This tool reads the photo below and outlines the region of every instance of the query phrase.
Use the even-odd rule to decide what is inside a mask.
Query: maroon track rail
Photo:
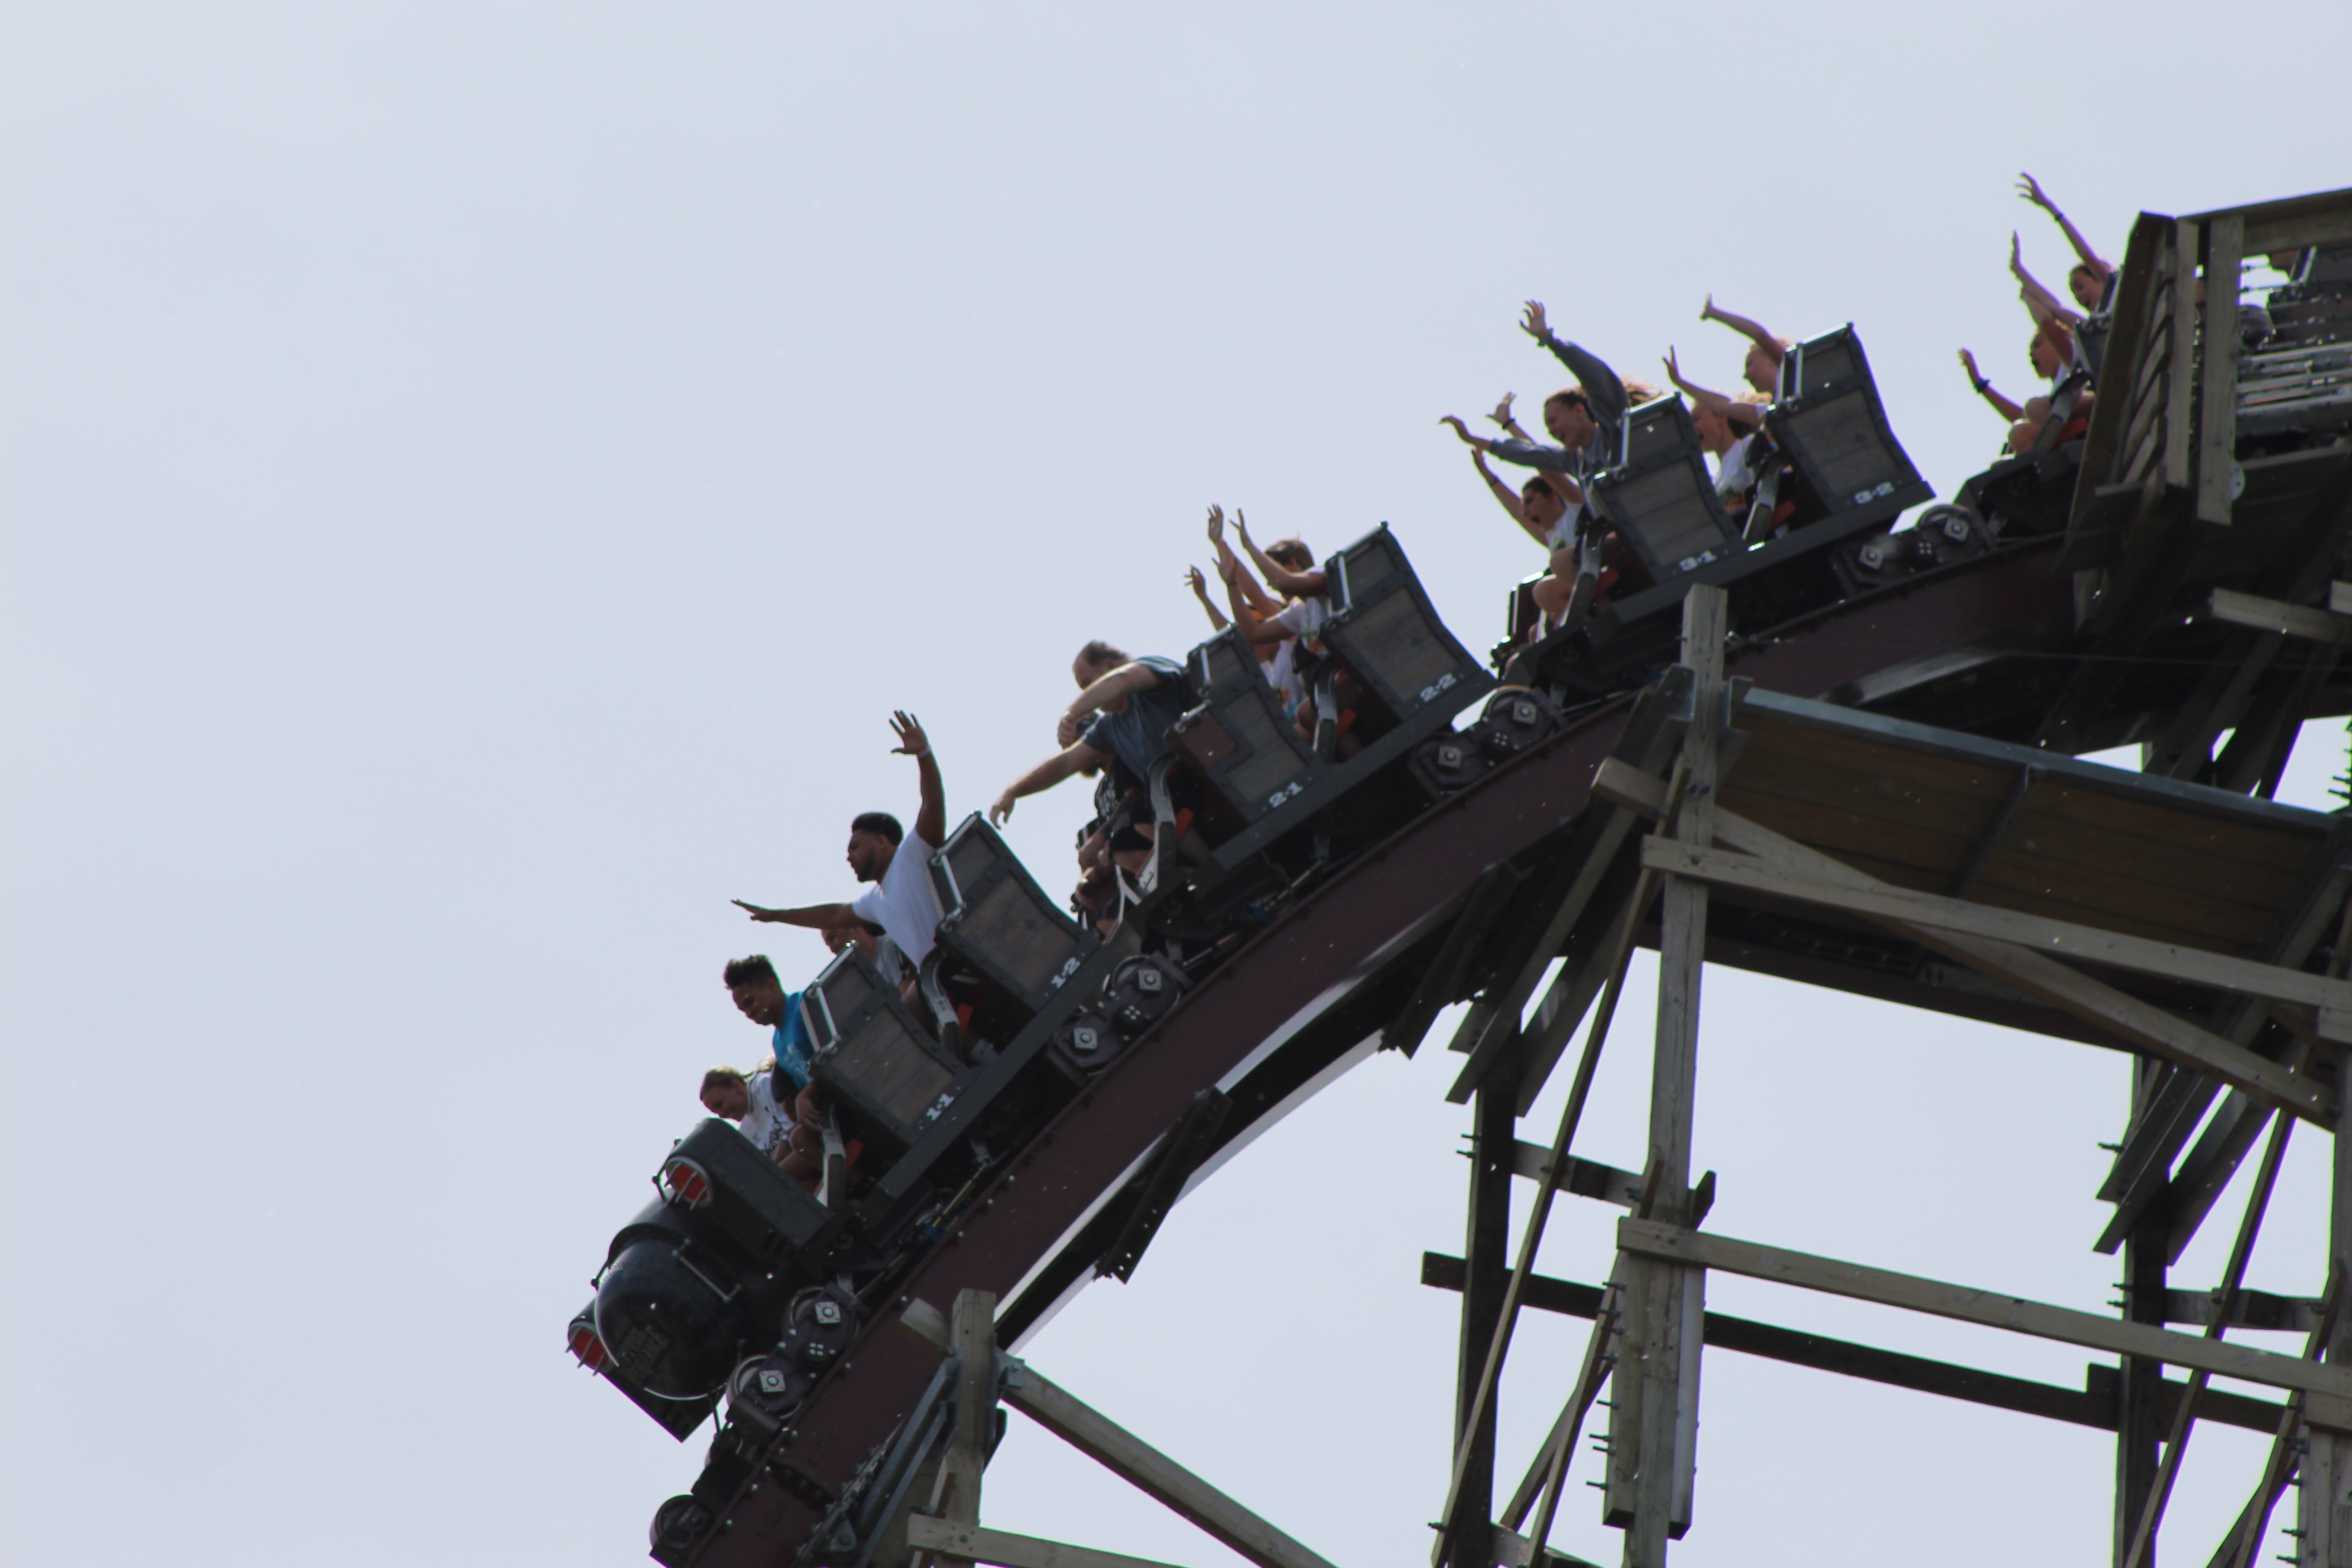
[[[838,1368],[816,1389],[765,1468],[733,1500],[691,1562],[712,1568],[778,1568],[791,1560],[872,1451],[888,1439],[938,1367],[938,1354],[894,1329],[898,1300],[919,1298],[946,1310],[961,1289],[989,1290],[1003,1300],[1056,1251],[1181,1115],[1197,1091],[1219,1082],[1286,1026],[1303,1026],[1315,1005],[1337,1005],[1350,977],[1366,978],[1463,895],[1486,867],[1521,853],[1568,824],[1585,807],[1592,774],[1618,739],[1630,704],[1612,703],[1421,816],[1340,871],[1223,964],[1045,1130],[917,1266]],[[2071,581],[2051,571],[2051,540],[1976,559],[1809,616],[1733,657],[1731,669],[1769,689],[1817,698],[1865,676],[1938,651],[2068,620]]]

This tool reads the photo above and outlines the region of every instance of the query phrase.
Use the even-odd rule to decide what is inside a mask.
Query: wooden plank
[[[2065,1387],[1915,1356],[1709,1310],[1703,1319],[1706,1350],[1732,1352],[2101,1430],[2116,1430],[2117,1405],[2115,1367],[2094,1363],[2084,1387]],[[2273,1402],[2208,1390],[2199,1397],[2194,1410],[2198,1420],[2264,1432],[2272,1431],[2281,1406]],[[1528,1308],[1593,1321],[1604,1296],[1600,1288],[1547,1276],[1530,1280]],[[1463,1275],[1462,1261],[1448,1255],[1423,1253],[1421,1283],[1437,1289],[1460,1289]],[[2164,1384],[2161,1415],[2169,1423],[2188,1388],[2172,1379]]]
[[[2037,819],[2043,815],[2090,827],[2155,842],[2219,860],[2246,860],[2293,874],[2306,865],[2311,847],[2325,832],[2325,821],[2305,814],[2305,822],[2251,821],[2242,816],[2204,811],[2136,790],[2123,781],[2146,776],[2128,773],[2107,788],[2095,787],[2089,781],[2053,774],[2046,796],[2040,791],[2032,806]],[[2221,795],[2215,805],[2236,797]]]
[[[2023,1299],[1629,1217],[1618,1223],[1618,1245],[1622,1251],[1891,1306],[2126,1356],[2137,1356],[2276,1387],[2352,1397],[2351,1370]]]
[[[1946,890],[1949,898],[1961,899],[1969,897],[1994,856],[2000,850],[2008,832],[2024,808],[2043,772],[2030,766],[2020,770],[2011,790],[1978,833],[1977,837]]]
[[[2193,344],[2197,327],[2197,305],[2193,282],[2200,244],[2200,225],[2184,219],[2176,224],[2170,271],[2172,279],[2170,317],[2173,349],[2164,415],[2165,433],[2162,475],[2168,488],[2187,491],[2192,483],[2190,438],[2195,385]]]
[[[1849,784],[1814,797],[1758,789],[1744,772],[1738,784],[1722,790],[1722,804],[1790,837],[1829,851],[1865,855],[1883,863],[1905,868],[1920,886],[1942,889],[1956,875],[1979,834],[1977,822],[1961,825],[1924,812],[1916,820],[1903,815],[1913,803],[1899,799],[1858,799]],[[1826,775],[1816,775],[1816,782],[1828,784]]]
[[[929,1512],[962,1524],[977,1524],[983,1475],[995,1439],[995,1351],[993,1327],[995,1298],[990,1291],[962,1290],[956,1297],[949,1327],[949,1348],[961,1358],[956,1392],[956,1415],[929,1501]]]
[[[2085,909],[2103,909],[2195,934],[2216,925],[2233,932],[2262,915],[2294,881],[2294,872],[2165,838],[2151,838],[2076,820],[2072,810],[2044,812],[2038,798],[2029,803],[2001,847],[1979,870],[1979,889],[2009,889],[2028,899],[2067,900]],[[1900,803],[1878,803],[1867,816],[1860,807],[1770,796],[1750,790],[1745,780],[1722,793],[1724,805],[1791,837],[1847,858],[1861,855],[1906,869],[1888,879],[1928,890],[1946,891],[1965,865],[1979,834],[1954,835],[1931,823],[1912,824],[1899,816]],[[2036,867],[2062,868],[2064,874],[2032,879]]]
[[[1332,1568],[1332,1564],[1051,1382],[1018,1358],[999,1356],[1006,1372],[1002,1400],[1261,1568]],[[918,1299],[898,1319],[900,1329],[939,1350],[948,1346],[948,1321],[936,1308]]]
[[[1264,1568],[1332,1568],[1326,1560],[1024,1365],[1015,1367],[1006,1385],[1005,1402],[1247,1559]]]
[[[1000,1565],[1003,1568],[1171,1568],[1162,1563],[993,1530],[917,1513],[908,1519],[908,1542],[914,1551],[934,1552],[945,1559]]]
[[[2320,1007],[2352,1008],[2352,983],[2085,926],[1906,889],[1860,887],[1828,882],[1744,857],[1652,837],[1642,845],[1644,864],[1667,874],[1702,879],[1714,885],[1836,909],[1876,919],[1911,922],[2018,943],[2034,950],[2200,985]]]
[[[1634,1450],[1633,1518],[1624,1543],[1626,1568],[1665,1568],[1668,1540],[1680,1537],[1690,1523],[1696,1460],[1703,1275],[1696,1269],[1651,1264],[1629,1277],[1628,1340],[1616,1370],[1611,1426],[1613,1462],[1632,1437]],[[1705,882],[1668,876],[1663,887],[1646,1179],[1656,1182],[1659,1211],[1678,1224],[1692,1223],[1691,1161],[1708,897]],[[1699,850],[1713,842],[1720,768],[1727,592],[1717,586],[1693,588],[1684,604],[1682,664],[1694,671],[1694,720],[1684,740],[1687,784],[1671,826],[1673,843]],[[1612,1484],[1609,1501],[1617,1503],[1622,1489]]]
[[[1759,796],[1774,798],[1773,812],[1848,813],[1884,824],[1889,831],[1935,835],[1934,846],[1885,852],[1890,858],[1955,871],[2006,798],[2009,784],[1998,794],[1941,792],[1914,781],[1895,782],[1869,774],[1868,769],[1889,752],[1804,760],[1788,756],[1759,755],[1751,743],[1725,795],[1747,816],[1766,820]],[[2292,876],[2306,860],[2311,832],[2225,819],[2174,803],[2136,798],[2127,785],[2104,789],[2053,773],[2049,799],[2032,802],[2032,824],[2045,831],[2063,823],[2078,825],[2092,831],[2075,858],[2089,865],[2127,868],[2154,842],[2182,859],[2179,881],[2190,886],[2208,871],[2270,868]]]
[[[1904,743],[1901,739],[1805,721],[1814,716],[1775,708],[1760,699],[1742,707],[1741,722],[1750,736],[1739,758],[1743,775],[1752,767],[1759,777],[1773,777],[1783,768],[1793,768],[1804,776],[1816,777],[1824,773],[1853,774],[1891,781],[1894,784],[1992,805],[2006,792],[2011,772],[2004,759],[1958,756]]]
[[[2201,1369],[2190,1373],[2188,1397],[2179,1402],[2169,1424],[2158,1472],[2134,1528],[2121,1568],[2138,1568],[2153,1560],[2153,1548],[2159,1525],[2194,1426],[2197,1399],[2205,1388],[2210,1374]],[[2265,1152],[2215,1297],[2224,1307],[2206,1327],[2205,1338],[2218,1343],[2227,1328],[2226,1304],[2237,1294],[2256,1235],[2264,1215],[2294,1121],[2280,1117]]]
[[[2198,1070],[2314,1120],[2333,1121],[2332,1101],[2323,1089],[2244,1048],[2044,956],[2012,944],[1899,921],[1888,923],[1916,941],[2102,1027],[2144,1049]],[[1717,813],[1717,835],[1728,844],[1759,858],[1827,880],[1858,886],[1868,881],[1856,871],[1725,810]]]
[[[2234,213],[2214,218],[2207,226],[2203,318],[2202,363],[2200,368],[2200,430],[2196,465],[2197,516],[2201,523],[2225,525],[2231,522],[2235,476],[2236,404],[2240,340],[2237,319],[2244,230],[2243,216]]]
[[[1494,1530],[1490,1561],[1503,1568],[1531,1568],[1536,1557],[1536,1543],[1531,1538],[1520,1535],[1507,1527],[1496,1525]],[[1542,1568],[1600,1568],[1588,1560],[1546,1547],[1542,1554]]]
[[[1577,1156],[1569,1156],[1567,1172],[1559,1184],[1560,1190],[1630,1209],[1639,1205],[1643,1184],[1643,1176]],[[1513,1146],[1512,1174],[1531,1181],[1542,1181],[1551,1163],[1550,1151],[1542,1145],[1517,1139]]]
[[[2295,605],[2227,588],[2210,589],[2205,611],[2209,618],[2336,647],[2352,645],[2352,619],[2329,609]],[[2336,591],[2347,585],[2331,584],[2331,604]]]

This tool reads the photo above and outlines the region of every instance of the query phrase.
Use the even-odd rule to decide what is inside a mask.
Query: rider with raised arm
[[[2030,173],[2021,173],[2017,195],[2049,214],[2063,230],[2079,260],[2067,275],[2070,292],[2084,312],[2095,310],[2114,267],[2095,253],[2077,229],[2047,195]]]
[[[1700,320],[1726,325],[1752,341],[1743,365],[1745,378],[1756,392],[1769,396],[1776,395],[1780,364],[1788,350],[1794,346],[1792,341],[1774,335],[1756,321],[1722,310],[1714,305],[1710,293],[1703,305]]]
[[[858,881],[875,884],[853,901],[772,910],[733,900],[757,921],[779,922],[831,932],[861,925],[878,926],[889,941],[877,955],[886,977],[906,988],[912,985],[914,970],[929,952],[941,913],[926,868],[945,837],[945,807],[940,771],[928,739],[915,717],[897,711],[891,721],[899,743],[892,752],[918,760],[919,805],[911,834],[903,832],[898,819],[883,812],[864,813],[853,820],[845,858]]]

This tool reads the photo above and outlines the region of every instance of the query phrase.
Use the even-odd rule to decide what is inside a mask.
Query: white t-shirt
[[[1287,713],[1294,709],[1299,696],[1295,664],[1296,638],[1286,638],[1278,645],[1273,659],[1260,663],[1261,672],[1274,691],[1278,705]]]
[[[1317,595],[1295,601],[1272,617],[1273,622],[1304,642],[1311,652],[1321,653],[1319,628],[1331,616],[1328,597]]]
[[[934,933],[942,913],[928,873],[928,862],[938,848],[909,831],[897,849],[881,879],[849,905],[856,918],[880,926],[909,968],[919,965],[934,946]]]
[[[795,1119],[789,1104],[780,1105],[774,1098],[774,1083],[772,1071],[760,1071],[746,1079],[749,1110],[738,1125],[740,1132],[763,1152],[771,1153],[789,1133]]]
[[[1739,437],[1719,458],[1716,488],[1719,497],[1727,503],[1734,501],[1752,485],[1754,480],[1748,460],[1755,437],[1751,435]]]

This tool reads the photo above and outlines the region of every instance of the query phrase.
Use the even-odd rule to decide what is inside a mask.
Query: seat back
[[[1738,528],[1720,505],[1689,413],[1678,396],[1655,400],[1629,412],[1623,422],[1617,463],[1586,486],[1589,501],[1637,554],[1654,584],[1742,549]]]
[[[1331,557],[1325,568],[1332,614],[1320,631],[1325,643],[1399,723],[1466,683],[1486,684],[1485,667],[1456,640],[1439,617],[1386,522]]]
[[[1774,440],[1818,499],[1826,518],[1839,518],[1861,509],[1889,515],[1929,493],[1889,426],[1858,336],[1850,325],[1796,346],[1784,356],[1778,401],[1766,412],[1766,424]]]
[[[1042,889],[1010,848],[977,812],[962,822],[931,859],[929,869],[943,914],[934,936],[937,943],[1033,1012],[1040,1011],[1079,966],[1093,942]]]
[[[1187,664],[1198,702],[1171,729],[1170,739],[1174,754],[1201,775],[1223,811],[1217,826],[1230,832],[1252,825],[1278,810],[1325,770],[1268,685],[1254,651],[1239,633],[1230,628],[1193,648]]]
[[[712,1118],[701,1123],[666,1155],[656,1183],[670,1202],[705,1209],[722,1231],[753,1256],[771,1266],[787,1265],[799,1250],[818,1240],[832,1217],[825,1206],[791,1180],[730,1121]]]
[[[803,994],[813,1037],[810,1051],[812,1077],[849,1103],[866,1128],[884,1133],[902,1146],[912,1143],[955,1098],[959,1067],[942,1052],[891,985],[859,951],[852,946],[827,966]]]

